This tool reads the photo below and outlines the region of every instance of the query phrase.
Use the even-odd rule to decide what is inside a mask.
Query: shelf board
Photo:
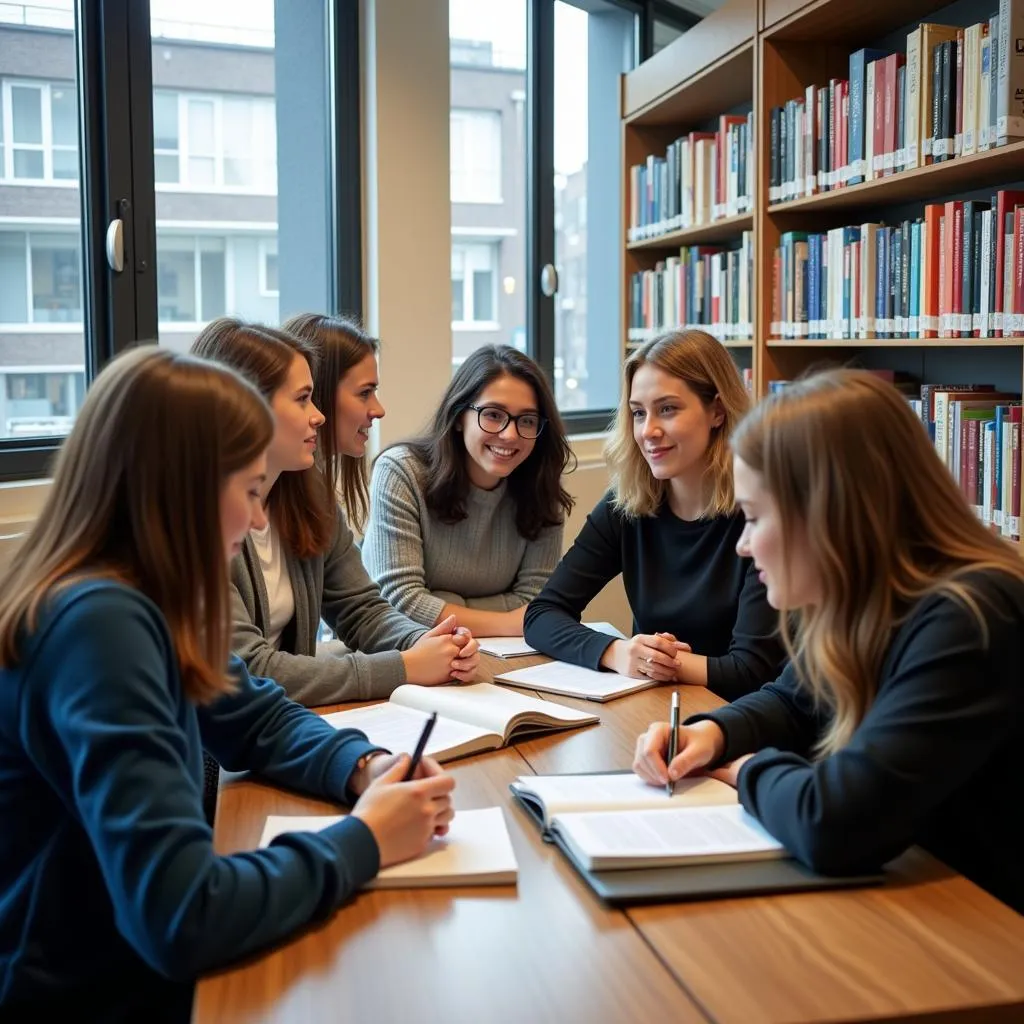
[[[673,231],[653,238],[627,243],[626,247],[628,251],[673,249],[689,245],[725,241],[753,228],[753,214],[743,214],[719,219],[709,224]]]
[[[724,348],[741,350],[753,348],[754,342],[749,339],[744,340],[736,339],[722,340],[720,343]],[[627,341],[627,350],[632,350],[638,348],[650,338],[643,341]],[[652,338],[658,335],[652,334]],[[670,329],[666,328],[666,331]]]
[[[921,20],[940,20],[928,16],[949,5],[949,0],[887,0],[883,3],[876,0],[862,0],[856,3],[849,0],[814,0],[764,30],[763,36],[773,42],[819,42],[823,39],[853,46],[868,44],[882,36]]]
[[[903,349],[916,348],[1024,348],[1024,337],[993,338],[939,338],[921,339],[917,338],[897,339],[874,338],[860,339],[770,339],[765,342],[767,348],[801,348],[812,349],[821,348],[840,349],[881,348]]]
[[[766,209],[770,215],[784,215],[825,210],[898,204],[991,186],[1024,178],[1024,142],[1017,142],[984,152],[914,169],[848,187],[771,205]]]

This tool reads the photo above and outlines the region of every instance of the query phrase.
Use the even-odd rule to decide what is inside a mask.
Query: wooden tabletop
[[[601,725],[517,741],[513,747],[453,762],[456,809],[503,805],[519,864],[517,887],[363,891],[326,923],[270,952],[207,978],[198,985],[193,1019],[200,1024],[260,1021],[472,1022],[481,1021],[691,1022],[932,1021],[1024,1021],[1024,919],[920,851],[911,851],[891,866],[892,881],[880,888],[684,903],[619,911],[605,908],[512,801],[507,786],[518,774],[625,769],[630,765],[636,737],[652,720],[667,718],[669,688],[656,688],[603,704],[556,699],[601,715]],[[214,836],[219,853],[256,847],[267,814],[337,813],[332,806],[237,776],[223,781]],[[705,689],[682,687],[683,716],[721,703]]]

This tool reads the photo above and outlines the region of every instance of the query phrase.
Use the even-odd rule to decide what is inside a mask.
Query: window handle
[[[124,268],[124,223],[120,218],[111,221],[107,228],[105,245],[107,261],[110,269],[116,272],[122,272]]]
[[[549,263],[542,268],[540,278],[540,285],[542,293],[546,297],[551,297],[558,291],[558,273],[556,268],[553,264]]]

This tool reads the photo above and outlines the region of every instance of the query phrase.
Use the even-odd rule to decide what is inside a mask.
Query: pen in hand
[[[433,711],[426,721],[414,751],[411,756],[410,762],[402,781],[411,781],[425,751],[426,745],[436,723],[437,712]]]
[[[679,724],[679,695],[677,691],[672,693],[671,704],[670,731],[667,760],[665,764],[670,765],[677,753],[677,740]],[[667,796],[674,796],[674,782],[670,777],[666,785]]]

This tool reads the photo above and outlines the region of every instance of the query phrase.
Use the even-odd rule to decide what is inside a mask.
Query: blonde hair
[[[836,370],[822,372],[792,384],[761,402],[737,428],[732,442],[735,454],[760,475],[778,508],[782,525],[783,565],[800,532],[822,589],[820,602],[795,612],[795,631],[789,609],[780,608],[780,632],[801,682],[832,715],[830,725],[816,745],[822,756],[843,748],[873,702],[893,631],[921,599],[941,591],[961,601],[977,618],[984,639],[988,636],[977,590],[964,575],[977,570],[998,570],[1024,581],[1024,562],[1011,545],[985,528],[977,519],[904,398],[889,384],[867,371]]]
[[[19,548],[0,584],[0,665],[17,665],[24,636],[36,629],[42,605],[62,589],[79,580],[105,577],[123,582],[149,597],[165,616],[177,656],[184,692],[196,703],[208,702],[234,688],[226,672],[230,647],[230,595],[220,516],[220,492],[228,476],[247,467],[268,447],[274,430],[270,409],[254,389],[228,368],[161,348],[146,345],[118,357],[97,377],[59,454],[48,498],[31,532]]]
[[[677,330],[662,334],[637,349],[625,363],[619,406],[605,452],[611,474],[616,509],[630,517],[654,515],[664,499],[668,483],[655,478],[634,437],[632,414],[629,404],[633,380],[639,368],[649,364],[679,379],[695,393],[706,408],[718,397],[724,414],[724,421],[713,430],[706,454],[705,480],[708,485],[708,502],[702,515],[711,516],[731,513],[734,508],[732,457],[728,442],[736,425],[749,408],[749,397],[736,366],[727,350],[711,335],[699,330]]]

